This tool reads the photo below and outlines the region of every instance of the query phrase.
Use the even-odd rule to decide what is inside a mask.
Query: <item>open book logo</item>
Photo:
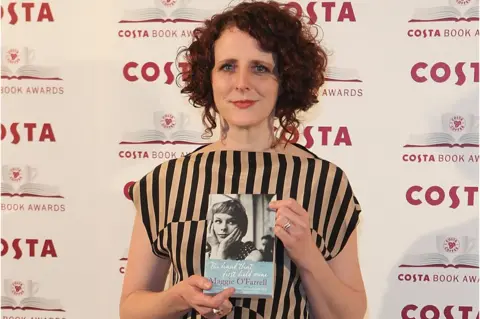
[[[464,148],[469,147],[479,147],[479,134],[478,130],[479,126],[479,117],[472,114],[462,115],[448,113],[441,116],[441,125],[443,132],[435,132],[424,134],[411,135],[408,141],[404,146],[405,148],[424,147],[447,147],[451,148],[456,147]]]
[[[48,67],[35,64],[35,50],[28,47],[3,47],[2,52],[1,79],[10,80],[14,79],[19,80],[25,79],[32,80],[62,80],[59,75],[58,69],[54,67]]]
[[[157,23],[200,22],[211,16],[213,12],[201,9],[189,7],[190,0],[154,0],[154,7],[130,10],[126,10],[123,17],[118,23]]]
[[[353,69],[344,68],[332,67],[327,67],[325,75],[326,81],[337,82],[363,82],[360,78],[360,77],[357,70]]]
[[[1,299],[1,310],[23,310],[21,311],[29,310],[43,311],[66,312],[58,299],[50,299],[36,296],[39,290],[39,283],[30,280],[24,281],[20,281],[8,279],[4,279],[3,285],[4,289]]]
[[[125,133],[123,139],[120,143],[121,144],[182,144],[203,145],[207,143],[203,137],[202,139],[202,133],[188,128],[189,118],[187,114],[183,113],[178,113],[176,114],[168,112],[159,111],[154,113],[153,118],[154,129]]]
[[[28,165],[19,166],[21,165],[2,165],[1,197],[31,197],[54,198],[64,198],[57,187],[35,182],[38,170]]]
[[[446,22],[451,21],[456,22],[465,21],[463,22],[479,21],[479,0],[449,0],[448,5],[429,8],[422,8],[416,9],[411,20],[408,22]]]
[[[403,262],[399,267],[405,268],[414,267],[437,268],[479,268],[479,259],[477,243],[477,239],[470,236],[448,236],[440,235],[436,237],[436,242],[437,252],[433,252],[420,254],[413,254],[407,255]]]

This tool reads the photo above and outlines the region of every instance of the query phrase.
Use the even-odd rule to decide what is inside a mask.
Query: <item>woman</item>
[[[214,204],[211,210],[212,217],[208,226],[207,241],[209,247],[208,258],[215,259],[246,260],[259,261],[262,259],[262,255],[251,241],[243,242],[240,240],[247,234],[248,218],[245,209],[239,200],[232,199],[230,200]]]
[[[357,226],[361,209],[345,173],[334,164],[320,158],[306,149],[279,137],[298,125],[297,115],[299,111],[306,111],[318,102],[318,91],[325,79],[326,55],[302,21],[275,2],[255,2],[241,4],[206,21],[202,27],[195,30],[193,41],[186,50],[186,58],[190,66],[183,91],[194,106],[203,108],[203,119],[208,135],[220,122],[221,135],[219,140],[198,149],[184,157],[162,163],[134,184],[130,193],[138,213],[135,218],[120,306],[121,319],[172,318],[221,318],[271,318],[362,319],[366,310],[366,298],[357,255]],[[235,289],[229,288],[214,296],[202,294],[212,286],[203,275],[207,231],[208,194],[275,194],[278,198],[269,206],[276,211],[274,262],[276,275],[273,299],[230,298]],[[172,286],[165,290],[165,280],[172,265]],[[274,122],[279,121],[280,130],[275,131]]]

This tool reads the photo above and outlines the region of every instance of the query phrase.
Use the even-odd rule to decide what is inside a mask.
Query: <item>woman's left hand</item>
[[[308,260],[314,251],[319,251],[312,237],[310,226],[310,218],[309,213],[295,200],[290,198],[288,199],[274,201],[270,203],[270,208],[276,210],[276,219],[274,231],[276,236],[281,240],[290,258],[296,264],[300,266]]]

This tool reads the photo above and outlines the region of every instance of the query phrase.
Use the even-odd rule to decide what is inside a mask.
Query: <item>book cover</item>
[[[206,232],[206,239],[205,277],[213,283],[212,288],[203,292],[207,294],[216,294],[229,287],[236,288],[233,297],[256,298],[272,298],[274,288],[274,265],[273,261],[275,236],[273,231],[275,222],[275,212],[268,207],[269,203],[276,198],[274,194],[211,194],[209,198],[209,210],[207,215]]]

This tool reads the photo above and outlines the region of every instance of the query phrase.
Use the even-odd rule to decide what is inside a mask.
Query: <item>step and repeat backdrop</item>
[[[200,113],[180,94],[181,78],[176,78],[186,63],[177,57],[178,50],[189,43],[194,28],[204,19],[238,2],[226,0],[137,0],[113,1],[5,0],[1,6],[1,211],[1,297],[2,319],[33,318],[118,318],[119,300],[135,209],[128,197],[127,187],[161,162],[178,157],[209,141],[202,140]],[[302,117],[305,121],[295,140],[345,170],[363,209],[359,233],[360,260],[368,296],[368,319],[478,319],[479,279],[478,211],[479,205],[479,0],[303,1],[283,2],[311,25],[329,54],[328,80],[320,92],[320,104]]]

